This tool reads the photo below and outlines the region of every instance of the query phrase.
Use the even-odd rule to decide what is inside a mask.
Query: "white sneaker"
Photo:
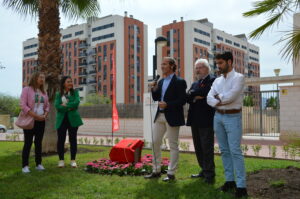
[[[58,165],[59,169],[60,168],[66,167],[65,166],[64,160],[59,160]]]
[[[41,171],[45,170],[45,169],[42,164],[39,164],[36,168],[36,170]]]
[[[72,166],[70,167],[77,168],[77,164],[75,160],[71,160],[70,165]]]
[[[22,168],[22,172],[25,173],[30,173],[29,167],[27,166],[26,166]]]

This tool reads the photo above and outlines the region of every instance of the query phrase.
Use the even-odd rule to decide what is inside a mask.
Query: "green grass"
[[[32,172],[29,174],[21,174],[21,152],[23,144],[19,142],[0,142],[0,199],[88,199],[101,198],[114,199],[139,199],[143,198],[152,199],[202,198],[207,199],[230,199],[233,195],[221,193],[215,190],[224,182],[222,163],[219,156],[215,156],[217,178],[215,185],[206,185],[200,180],[189,179],[190,174],[199,172],[199,168],[194,154],[181,153],[180,158],[179,169],[176,175],[177,181],[173,183],[166,183],[161,181],[161,179],[155,180],[146,180],[141,176],[104,176],[96,174],[91,174],[84,171],[86,162],[104,157],[108,158],[110,148],[106,147],[82,146],[78,146],[81,148],[87,148],[95,152],[91,152],[78,154],[77,159],[80,167],[76,169],[68,168],[60,169],[56,167],[58,158],[56,155],[44,157],[42,161],[47,171],[39,172],[34,169],[34,157],[30,156],[30,163]],[[268,168],[282,168],[290,165],[299,167],[299,163],[291,161],[287,161],[271,160],[250,158],[246,160],[247,172]],[[66,162],[69,163],[69,154],[66,154]],[[168,157],[169,153],[164,151],[163,156]],[[143,153],[150,153],[150,150],[143,150]]]

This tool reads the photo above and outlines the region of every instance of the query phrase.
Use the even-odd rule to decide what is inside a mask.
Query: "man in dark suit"
[[[212,84],[215,79],[216,78],[209,74],[210,70],[210,67],[206,59],[198,59],[195,63],[195,75],[197,80],[193,83],[187,94],[187,102],[190,104],[188,113],[187,126],[191,126],[192,133],[196,156],[199,164],[202,170],[197,174],[192,174],[191,177],[194,178],[203,178],[206,183],[213,184],[215,175],[214,152],[214,141],[213,120],[215,111],[212,107],[207,104],[206,97],[210,90]]]
[[[178,164],[179,150],[178,146],[179,128],[185,124],[183,109],[183,107],[186,102],[186,81],[175,75],[176,67],[177,67],[174,59],[170,57],[165,57],[161,65],[161,68],[164,78],[159,81],[157,85],[156,81],[152,83],[151,86],[152,97],[154,101],[158,101],[158,107],[156,115],[154,120],[153,137],[153,173],[144,177],[148,179],[160,177],[161,169],[161,146],[163,137],[166,132],[169,143],[170,149],[170,162],[168,166],[167,177],[162,180],[165,181],[170,181],[175,180],[175,172],[177,168]]]

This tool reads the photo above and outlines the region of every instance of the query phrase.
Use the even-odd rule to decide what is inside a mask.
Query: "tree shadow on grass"
[[[140,198],[147,199],[181,199],[179,198],[190,199],[200,198],[207,199],[230,199],[234,198],[232,194],[228,194],[222,193],[217,190],[215,186],[206,184],[200,179],[192,180],[188,179],[182,180],[186,182],[180,182],[180,179],[174,182],[170,182],[166,183],[161,181],[161,179],[152,179],[145,183],[144,189],[137,190],[135,199],[142,199]]]

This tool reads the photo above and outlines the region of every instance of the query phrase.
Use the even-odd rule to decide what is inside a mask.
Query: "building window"
[[[24,58],[27,57],[33,56],[39,54],[36,52],[32,52],[34,53],[30,53],[24,54]]]
[[[101,72],[102,66],[102,57],[100,56],[98,56],[98,72]]]
[[[221,41],[223,41],[223,37],[217,36],[217,39]]]
[[[103,87],[103,94],[106,98],[107,94],[107,86],[105,84]]]
[[[92,38],[93,43],[94,41],[103,40],[105,39],[114,37],[114,33],[109,33],[111,34],[107,34],[105,35]]]
[[[103,30],[109,28],[114,27],[114,23],[109,23],[111,24],[108,24],[100,26],[93,28],[92,27],[92,32]]]
[[[210,46],[210,42],[205,41],[197,38],[194,38],[194,40],[195,42],[209,46]]]
[[[66,34],[68,35],[63,35],[62,39],[66,39],[72,37],[72,34]]]
[[[80,35],[84,33],[83,29],[82,31],[75,32],[75,36],[76,36]]]
[[[229,44],[232,44],[232,41],[227,39],[225,39],[225,42]]]
[[[194,28],[194,32],[196,32],[208,37],[210,37],[210,33],[204,31],[196,28]]]
[[[114,43],[111,43],[110,46],[110,50],[113,50],[114,46]]]
[[[104,65],[103,78],[103,80],[106,80],[107,76],[107,67],[108,66]]]
[[[31,45],[26,46],[25,45],[24,50],[36,47],[39,45],[37,44],[33,44]]]

